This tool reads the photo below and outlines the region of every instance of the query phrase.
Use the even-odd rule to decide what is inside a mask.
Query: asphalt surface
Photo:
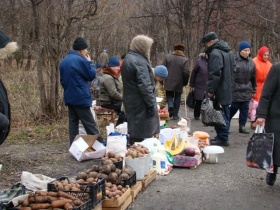
[[[280,180],[277,180],[273,187],[267,185],[265,181],[266,171],[247,167],[245,159],[247,143],[254,131],[249,128],[249,123],[245,126],[250,130],[250,134],[240,134],[238,131],[238,119],[233,119],[231,123],[230,134],[230,147],[224,147],[225,153],[218,156],[220,161],[216,164],[202,163],[196,169],[178,168],[174,168],[169,175],[165,176],[157,175],[156,179],[150,184],[144,192],[140,192],[132,205],[127,209],[140,210],[225,210],[229,209],[238,210],[250,210],[248,209],[261,210],[280,209]],[[199,130],[208,132],[212,138],[216,135],[213,127],[204,127],[201,122],[193,119],[193,112],[188,110],[188,116],[191,120],[191,132]],[[184,118],[185,114],[184,109],[180,109],[180,116]],[[172,125],[178,122],[170,121]]]

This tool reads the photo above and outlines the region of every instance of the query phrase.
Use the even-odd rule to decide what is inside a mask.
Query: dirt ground
[[[65,125],[54,132],[59,133],[59,134],[51,138],[52,135],[45,135],[45,138],[41,136],[39,140],[35,137],[28,140],[14,140],[10,141],[7,139],[0,147],[0,164],[2,164],[2,168],[0,171],[0,190],[9,188],[14,184],[21,181],[21,177],[22,171],[27,171],[34,174],[42,174],[54,178],[58,178],[63,176],[74,177],[79,172],[91,168],[92,165],[100,165],[100,159],[79,162],[72,156],[68,150],[69,148],[69,143],[67,129]],[[99,129],[104,137],[105,131],[105,125],[109,125],[109,121],[105,119],[105,120],[99,123]]]

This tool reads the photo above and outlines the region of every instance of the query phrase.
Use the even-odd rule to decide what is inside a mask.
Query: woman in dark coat
[[[280,128],[279,124],[280,118],[280,108],[279,110],[280,104],[280,62],[272,66],[265,81],[258,106],[256,115],[257,119],[256,123],[259,125],[265,125],[265,129],[266,133],[274,133],[274,148],[273,153],[274,173],[267,173],[266,179],[267,185],[273,185],[276,179],[277,172],[280,165]]]
[[[128,127],[128,133],[130,136],[130,145],[137,141],[141,141],[146,138],[150,138],[159,133],[159,118],[157,108],[156,98],[155,94],[154,77],[150,63],[150,49],[154,40],[144,35],[138,35],[132,39],[130,47],[130,52],[126,56],[123,63],[121,72],[123,84],[123,102],[127,119]]]
[[[207,92],[208,69],[208,64],[207,59],[205,53],[201,53],[198,58],[192,71],[190,79],[190,86],[191,90],[189,91],[194,91],[195,106],[194,109],[194,116],[195,120],[199,120],[200,114],[201,105],[202,101],[205,97],[207,95],[206,90]]]
[[[232,103],[230,107],[230,121],[239,109],[239,133],[249,134],[245,127],[247,121],[249,109],[249,104],[252,97],[255,92],[256,88],[256,81],[255,66],[253,61],[251,57],[250,58],[251,47],[249,43],[245,41],[241,41],[239,45],[239,50],[235,57],[235,69],[234,86],[233,99]]]

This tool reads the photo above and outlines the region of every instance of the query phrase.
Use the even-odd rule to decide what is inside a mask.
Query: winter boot
[[[267,173],[266,178],[266,183],[271,186],[273,186],[276,180],[276,179],[278,168],[277,166],[274,166],[274,173]]]
[[[249,134],[249,130],[248,132],[247,129],[246,130],[245,125],[239,125],[239,133]]]

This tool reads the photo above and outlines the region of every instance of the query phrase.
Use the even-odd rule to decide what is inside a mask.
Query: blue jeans
[[[174,107],[173,115],[174,117],[178,117],[179,110],[181,101],[181,94],[180,92],[170,91],[166,91],[166,98],[167,100],[168,108],[170,107]]]
[[[232,102],[231,106],[230,107],[230,121],[232,118],[237,112],[239,110],[240,114],[239,112],[239,125],[245,125],[247,121],[249,109],[249,105],[250,101],[247,101],[243,102]]]
[[[229,105],[224,105],[223,107],[222,105],[223,111],[223,116],[226,123],[226,126],[224,127],[216,127],[216,126],[214,127],[217,134],[217,138],[221,141],[228,141],[229,132],[230,122],[230,109]]]

